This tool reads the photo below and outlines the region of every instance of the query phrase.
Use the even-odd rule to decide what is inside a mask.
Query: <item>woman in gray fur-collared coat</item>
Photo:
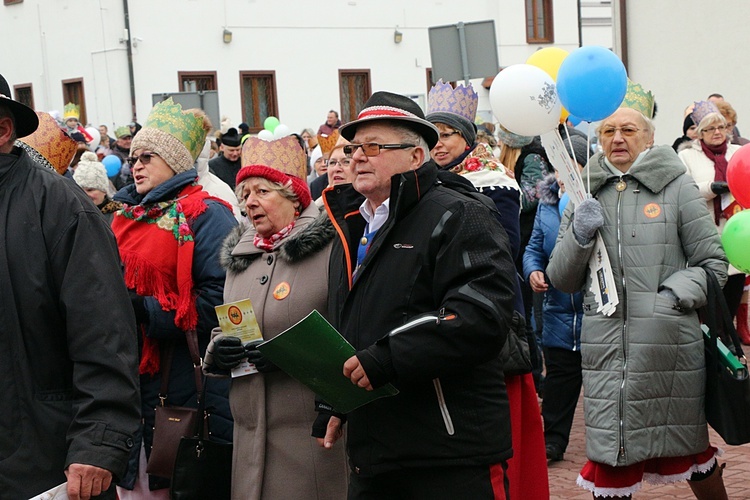
[[[230,405],[235,424],[232,481],[232,499],[314,499],[345,499],[348,473],[343,442],[330,449],[320,448],[310,431],[316,418],[315,393],[264,359],[257,351],[246,351],[237,338],[216,332],[205,354],[204,369],[207,373],[224,373],[247,356],[261,372],[233,378],[230,393]],[[221,261],[227,273],[224,295],[224,303],[250,298],[264,340],[272,338],[302,319],[314,309],[326,315],[327,305],[328,262],[334,230],[329,220],[310,199],[306,184],[286,181],[270,168],[253,165],[241,169],[237,178],[251,226],[239,227],[225,240],[221,253]]]

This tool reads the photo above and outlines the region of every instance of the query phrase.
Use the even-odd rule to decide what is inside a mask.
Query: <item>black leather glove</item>
[[[256,340],[245,345],[245,350],[247,358],[250,363],[254,364],[258,371],[262,373],[266,373],[280,370],[277,366],[265,357],[261,352],[257,350],[257,346],[264,341],[262,340]]]
[[[149,323],[149,317],[148,312],[145,306],[144,297],[137,294],[135,290],[129,289],[128,291],[131,302],[134,312],[137,324]]]
[[[242,360],[246,357],[245,349],[242,345],[240,338],[231,336],[225,336],[216,341],[213,346],[213,353],[214,363],[220,370],[230,370],[239,365]]]
[[[712,192],[717,195],[725,194],[730,192],[730,190],[727,182],[723,181],[716,182],[712,182],[710,186]]]
[[[315,410],[318,414],[313,424],[311,435],[313,437],[320,438],[324,438],[326,433],[329,421],[332,416],[338,417],[341,421],[342,426],[346,423],[347,415],[342,413],[337,412],[329,405],[316,397],[315,404]]]

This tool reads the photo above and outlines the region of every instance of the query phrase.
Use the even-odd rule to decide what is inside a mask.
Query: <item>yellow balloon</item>
[[[560,123],[565,123],[567,119],[570,114],[565,107],[563,107],[561,108],[560,119]]]
[[[537,67],[543,70],[556,81],[557,77],[558,71],[563,61],[569,54],[566,50],[555,47],[549,47],[537,51],[526,60],[526,63]]]

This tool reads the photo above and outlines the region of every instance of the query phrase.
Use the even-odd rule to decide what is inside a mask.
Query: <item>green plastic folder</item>
[[[717,338],[717,345],[721,364],[737,379],[746,379],[748,376],[747,366],[741,362],[734,353],[729,350],[720,338]],[[708,327],[705,325],[701,325],[702,331],[707,338],[711,337]]]
[[[258,350],[285,372],[312,390],[338,412],[347,413],[376,399],[397,394],[398,390],[391,383],[370,392],[353,384],[343,374],[343,366],[346,360],[355,354],[355,349],[341,335],[317,310],[313,310],[309,315],[277,336],[259,345]]]

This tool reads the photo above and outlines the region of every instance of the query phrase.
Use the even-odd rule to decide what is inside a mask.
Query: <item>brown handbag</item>
[[[182,437],[192,436],[196,427],[196,422],[199,417],[197,408],[171,406],[167,405],[169,376],[174,348],[173,342],[169,347],[166,355],[162,357],[161,370],[160,404],[155,409],[155,419],[151,452],[147,463],[146,472],[151,475],[162,477],[168,479],[172,477],[178,448]],[[200,399],[202,391],[202,378],[200,358],[198,354],[197,334],[194,329],[186,332],[187,342],[194,365],[197,394]]]

